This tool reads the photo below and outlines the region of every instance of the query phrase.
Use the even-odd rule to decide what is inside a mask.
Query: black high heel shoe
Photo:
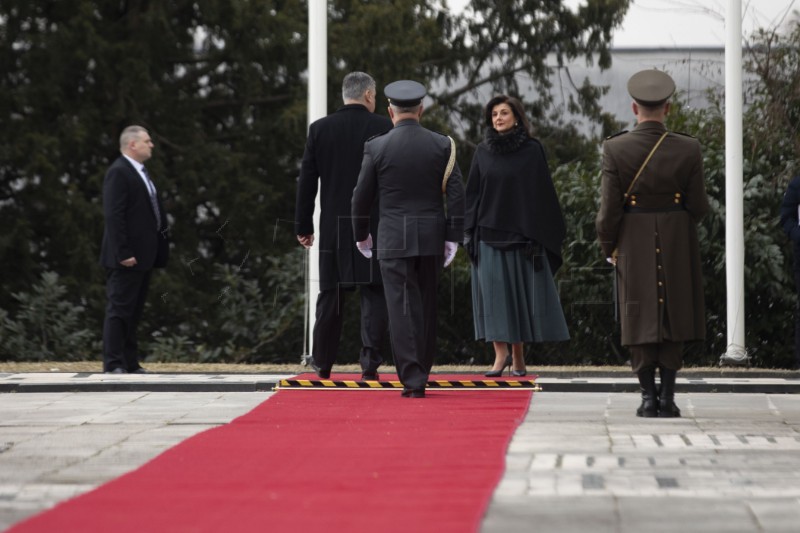
[[[486,378],[487,377],[501,377],[507,366],[511,373],[511,368],[513,361],[510,353],[506,358],[502,367],[498,370],[492,370],[484,374]]]
[[[513,370],[512,368],[511,373],[511,375],[515,377],[522,377],[527,375],[527,371],[525,369],[523,370]]]

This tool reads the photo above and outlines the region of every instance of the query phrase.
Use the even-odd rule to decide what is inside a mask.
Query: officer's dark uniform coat
[[[360,169],[363,153],[363,143],[370,138],[391,129],[393,124],[388,118],[370,112],[364,105],[348,103],[334,113],[311,124],[304,154],[298,183],[296,209],[296,235],[307,235],[315,233],[312,219],[318,186],[321,182],[320,201],[320,226],[316,235],[319,248],[320,290],[336,289],[338,283],[347,284],[370,282],[380,284],[381,280],[377,262],[366,259],[358,252],[354,243],[350,218],[350,202]],[[377,216],[374,217],[373,238],[377,230]],[[372,213],[377,214],[377,204]]]
[[[624,194],[645,159],[666,129],[661,122],[649,121],[639,124],[633,131],[607,139],[603,147],[601,205],[596,221],[597,234],[607,258],[617,253],[618,298],[622,345],[633,345],[674,341],[689,341],[705,339],[705,317],[702,274],[696,225],[710,209],[704,184],[701,150],[698,140],[685,135],[670,133],[655,152],[632,189],[628,202],[630,212],[626,212]],[[680,210],[668,210],[681,205],[685,208]]]
[[[442,201],[442,179],[449,159],[450,143],[446,136],[425,129],[416,120],[402,120],[388,133],[370,140],[366,145],[359,180],[352,199],[353,229],[357,240],[364,240],[369,232],[367,215],[376,191],[381,203],[380,221],[378,226],[377,253],[378,259],[438,255],[442,255],[445,240],[459,243],[463,240],[464,218],[464,191],[462,174],[455,164],[446,188],[447,208],[446,213]]]

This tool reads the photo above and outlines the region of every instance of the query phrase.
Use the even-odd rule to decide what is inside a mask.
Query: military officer
[[[361,169],[352,199],[353,230],[358,249],[367,257],[371,257],[372,239],[369,229],[369,213],[377,194],[380,210],[376,251],[383,280],[389,318],[390,334],[398,375],[404,387],[402,396],[420,398],[425,396],[425,388],[433,362],[436,339],[436,304],[438,280],[442,268],[451,262],[463,237],[464,191],[461,172],[455,162],[455,146],[448,137],[422,127],[419,122],[423,112],[422,100],[426,94],[425,86],[415,81],[401,80],[389,84],[383,89],[390,104],[388,110],[394,126],[389,132],[374,137],[365,144]],[[446,197],[446,210],[443,199],[443,192]]]
[[[705,339],[704,299],[700,258],[696,226],[710,208],[705,190],[701,149],[698,140],[686,135],[667,131],[664,124],[676,85],[669,75],[657,70],[643,70],[632,76],[627,86],[637,124],[633,131],[621,133],[604,140],[602,160],[601,206],[596,218],[596,230],[603,251],[610,262],[615,265],[622,344],[629,347],[633,371],[638,375],[643,399],[636,416],[678,417],[681,413],[674,402],[676,372],[682,367],[684,342]],[[658,367],[660,378],[660,389],[656,389],[655,374]]]

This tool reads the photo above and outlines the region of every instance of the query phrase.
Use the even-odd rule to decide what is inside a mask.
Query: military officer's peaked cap
[[[401,80],[390,83],[386,86],[384,90],[385,95],[391,104],[400,107],[413,107],[421,103],[427,92],[424,86],[418,82],[410,80]]]
[[[638,103],[645,106],[657,106],[665,102],[674,92],[676,87],[673,79],[665,72],[654,69],[639,71],[630,78],[627,85],[628,91],[632,98]]]

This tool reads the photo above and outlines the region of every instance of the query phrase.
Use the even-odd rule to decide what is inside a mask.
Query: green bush
[[[296,273],[303,264],[301,248],[282,255],[265,257],[258,261],[258,268],[265,270],[261,276],[241,266],[218,264],[212,266],[211,282],[203,288],[217,295],[212,309],[199,314],[208,318],[206,322],[181,322],[166,328],[157,328],[143,346],[149,361],[253,363],[299,361],[302,347],[303,316],[305,297],[303,290],[303,278]],[[178,299],[165,298],[166,302],[155,299],[154,305],[175,307],[183,305]],[[275,350],[276,345],[286,347],[284,351]]]
[[[43,360],[83,360],[99,357],[99,344],[96,337],[95,328],[88,327],[84,315],[84,307],[65,300],[66,288],[60,284],[58,274],[45,271],[30,293],[15,293],[11,295],[18,305],[14,317],[5,310],[0,309],[0,359],[24,361]]]

